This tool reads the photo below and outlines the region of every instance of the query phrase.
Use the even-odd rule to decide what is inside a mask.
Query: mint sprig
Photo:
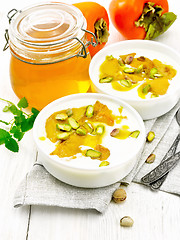
[[[0,119],[0,123],[2,123],[6,125],[6,129],[0,128],[0,145],[5,144],[5,147],[9,150],[13,152],[17,152],[19,151],[19,147],[18,143],[23,137],[25,133],[31,129],[32,129],[34,122],[39,112],[36,108],[31,108],[31,113],[29,114],[26,113],[22,110],[28,107],[28,103],[27,99],[24,97],[18,102],[17,106],[13,103],[7,100],[0,98],[0,100],[4,101],[8,104],[3,108],[3,112],[10,112],[14,115],[13,119],[9,122],[1,120]]]

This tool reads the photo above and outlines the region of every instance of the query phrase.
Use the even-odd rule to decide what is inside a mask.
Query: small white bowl
[[[107,94],[118,98],[128,103],[137,110],[144,120],[153,118],[158,117],[166,113],[175,106],[178,101],[180,97],[180,55],[172,49],[166,45],[156,42],[148,40],[129,40],[115,43],[104,48],[95,55],[90,63],[89,72],[92,83],[92,87],[96,93],[97,92]],[[165,64],[173,66],[177,71],[176,76],[170,81],[170,85],[166,94],[155,98],[146,99],[142,99],[138,96],[136,88],[126,92],[117,91],[112,88],[111,84],[105,83],[99,83],[99,69],[100,65],[104,62],[106,56],[111,55],[117,58],[121,55],[129,54],[130,53],[136,53],[136,57],[143,56],[151,59],[155,59],[159,60]]]
[[[89,93],[85,94],[77,94],[66,96],[51,103],[44,108],[39,114],[35,121],[33,129],[33,136],[44,166],[53,176],[64,182],[78,187],[93,188],[106,186],[115,183],[127,175],[132,169],[142,151],[146,137],[144,124],[140,116],[131,106],[116,98],[107,95],[95,93]],[[125,124],[129,126],[131,131],[140,130],[140,135],[136,138],[129,137],[124,140],[117,139],[110,136],[109,132],[103,139],[102,145],[106,147],[110,150],[110,157],[106,160],[110,161],[110,165],[103,167],[99,167],[100,160],[93,160],[90,158],[81,156],[75,159],[68,161],[63,158],[49,154],[55,149],[55,145],[47,138],[43,141],[39,139],[44,135],[46,138],[45,124],[48,117],[55,112],[69,108],[75,108],[94,104],[97,100],[106,105],[111,109],[114,114],[119,115],[118,109],[121,105],[123,108],[123,115],[127,115],[128,119],[124,119],[118,126],[124,125]],[[107,128],[107,131],[114,129],[116,126]]]

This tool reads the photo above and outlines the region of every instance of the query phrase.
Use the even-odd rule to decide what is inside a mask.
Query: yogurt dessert
[[[136,53],[131,53],[124,55],[120,55],[119,58],[115,58],[111,55],[106,57],[104,61],[100,66],[99,71],[100,71],[99,78],[99,83],[111,83],[112,89],[123,92],[131,91],[138,97],[144,99],[154,98],[163,95],[167,92],[172,79],[176,76],[177,71],[170,65],[164,64],[160,61],[156,59],[151,60],[144,56],[136,57]]]
[[[133,167],[142,150],[145,139],[145,131],[143,122],[141,118],[135,110],[125,103],[106,95],[98,94],[76,94],[58,100],[50,104],[41,111],[34,125],[34,137],[40,153],[43,155],[43,164],[51,174],[63,181],[76,186],[93,187],[105,186],[119,180],[127,174]],[[82,173],[85,177],[82,183]],[[73,173],[75,170],[78,174]],[[62,177],[64,173],[66,176]],[[100,173],[103,172],[104,176]],[[106,173],[108,177],[106,178]]]
[[[146,40],[129,40],[127,41],[119,42],[108,46],[102,50],[92,59],[89,70],[93,91],[103,93],[110,95],[115,96],[125,101],[135,108],[140,114],[144,120],[154,118],[162,115],[169,111],[177,102],[180,96],[180,75],[179,71],[180,67],[180,56],[172,49],[167,46],[160,43]]]

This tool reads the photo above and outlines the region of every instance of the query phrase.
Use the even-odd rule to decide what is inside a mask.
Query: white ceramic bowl
[[[93,188],[106,186],[114,183],[126,176],[130,172],[137,160],[143,148],[145,140],[145,128],[141,117],[131,106],[116,98],[107,95],[95,93],[77,94],[66,96],[51,103],[44,108],[39,114],[35,121],[33,129],[33,136],[44,166],[51,174],[60,180],[71,185],[88,188]],[[110,165],[105,167],[99,167],[100,161],[98,160],[92,160],[91,158],[82,156],[69,161],[54,155],[49,154],[55,149],[55,145],[47,137],[45,141],[40,140],[40,137],[46,136],[45,125],[47,118],[53,113],[64,109],[85,106],[95,103],[97,100],[106,105],[112,110],[114,114],[119,115],[118,109],[121,105],[123,108],[123,115],[127,115],[128,119],[124,120],[118,126],[125,124],[128,124],[131,130],[140,130],[139,138],[132,138],[130,137],[124,140],[117,139],[110,136],[108,131],[112,131],[116,126],[107,128],[108,133],[103,139],[102,145],[108,148],[111,153],[109,158],[107,159],[110,163]]]
[[[144,120],[154,118],[162,115],[166,113],[173,108],[178,101],[180,96],[180,55],[169,47],[163,44],[156,42],[148,40],[129,40],[116,43],[108,46],[104,48],[95,55],[92,60],[90,64],[89,72],[92,83],[92,87],[96,93],[97,92],[106,94],[111,95],[127,102],[138,111]],[[104,62],[106,55],[112,55],[117,58],[121,55],[129,54],[130,53],[136,53],[136,57],[142,56],[147,57],[151,59],[157,59],[165,64],[173,66],[177,71],[176,76],[170,81],[170,85],[166,94],[155,98],[146,99],[142,99],[138,96],[136,88],[126,92],[117,91],[112,88],[111,84],[105,83],[99,83],[99,66]]]

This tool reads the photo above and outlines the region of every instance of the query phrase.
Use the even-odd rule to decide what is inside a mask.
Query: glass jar
[[[23,10],[15,12],[10,20],[9,32],[9,45],[11,53],[10,68],[10,77],[12,87],[15,93],[19,98],[26,97],[30,106],[36,107],[39,110],[52,101],[66,95],[82,92],[87,92],[90,86],[90,81],[88,71],[90,60],[90,55],[87,50],[86,31],[86,21],[80,10],[74,6],[62,3],[48,3],[44,4],[39,4]]]

